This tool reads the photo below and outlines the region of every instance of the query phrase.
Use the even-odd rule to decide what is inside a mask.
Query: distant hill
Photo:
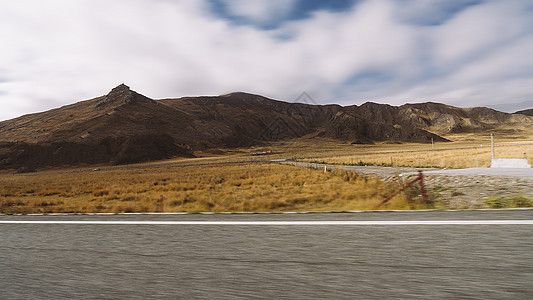
[[[283,102],[248,93],[235,93],[219,96],[154,100],[133,91],[123,84],[111,90],[107,95],[40,113],[27,115],[0,123],[0,168],[26,168],[30,169],[48,166],[85,164],[121,164],[154,160],[178,156],[192,157],[195,150],[204,150],[215,148],[246,147],[279,140],[285,140],[303,137],[326,137],[354,143],[370,143],[384,141],[415,142],[447,141],[438,134],[492,129],[502,124],[533,123],[533,118],[519,114],[508,114],[485,108],[462,109],[436,103],[408,104],[398,107],[373,103],[366,103],[360,106],[316,105]]]
[[[526,100],[528,101],[524,101],[515,103],[508,103],[492,105],[489,107],[499,111],[512,113],[513,112],[520,110],[524,110],[533,107],[533,100]]]
[[[515,114],[521,114],[529,116],[533,116],[533,109],[525,109],[527,110],[523,110],[515,112]]]

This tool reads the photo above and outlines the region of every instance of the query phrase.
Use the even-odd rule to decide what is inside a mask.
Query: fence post
[[[423,201],[426,204],[428,204],[428,200],[426,190],[422,171],[420,169],[419,171],[419,178],[421,193]]]
[[[382,201],[373,209],[375,209],[379,208],[382,205],[389,201],[394,197],[403,191],[408,187],[412,185],[418,181],[420,181],[420,185],[421,193],[423,200],[425,204],[428,204],[428,200],[424,182],[423,179],[423,174],[421,170],[419,170],[418,173],[419,175],[414,179],[408,183],[406,184],[398,190]]]

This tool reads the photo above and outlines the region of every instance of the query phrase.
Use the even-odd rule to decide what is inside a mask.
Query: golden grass
[[[269,146],[244,149],[221,149],[222,155],[196,153],[203,157],[192,159],[177,159],[124,166],[100,166],[105,171],[87,172],[97,166],[76,167],[68,169],[58,169],[26,175],[6,175],[11,171],[3,169],[0,179],[0,213],[50,213],[57,212],[80,213],[109,212],[215,212],[238,211],[246,212],[370,210],[399,186],[341,171],[328,172],[285,165],[266,163],[253,163],[210,165],[206,164],[289,158],[307,157],[306,161],[323,161],[328,163],[407,166],[421,166],[447,168],[486,167],[491,162],[490,135],[479,136],[467,134],[447,137],[455,141],[451,143],[437,143],[433,151],[431,144],[393,144],[355,145],[327,139],[300,139],[288,142],[276,142]],[[527,139],[510,136],[496,140],[496,157],[522,158],[525,152],[533,164],[533,147]],[[414,203],[412,193],[408,192],[399,195],[380,209],[411,209],[425,207]],[[256,157],[249,154],[269,149],[273,151],[273,155]]]
[[[454,142],[439,142],[434,144],[428,143],[379,143],[368,145],[354,145],[336,140],[320,138],[307,139],[303,138],[287,141],[275,142],[268,146],[238,149],[220,149],[227,155],[199,158],[187,161],[190,163],[205,161],[217,162],[276,159],[281,158],[292,158],[304,161],[323,162],[337,164],[355,165],[360,164],[371,165],[451,168],[488,167],[491,160],[490,133],[466,133],[444,136]],[[518,135],[513,133],[509,134],[499,133],[495,134],[496,158],[524,158],[524,152],[528,156],[529,163],[533,163],[533,133],[522,132]],[[274,154],[266,156],[250,156],[250,153],[263,151],[272,150]],[[166,164],[179,162],[170,160],[162,163]]]
[[[362,145],[353,145],[351,150],[346,150],[323,157],[300,159],[303,161],[350,165],[367,165],[390,166],[421,167],[454,168],[489,167],[492,156],[490,144],[490,136],[475,137],[455,136],[456,142],[436,143],[433,149],[431,144],[416,144],[412,143],[396,144]],[[523,158],[526,154],[529,164],[533,163],[533,141],[508,139],[496,140],[495,154],[497,158]]]
[[[361,177],[356,174],[339,171],[328,172],[291,166],[266,163],[254,163],[213,166],[123,170],[77,173],[65,173],[9,176],[0,177],[0,213],[84,213],[107,212],[115,213],[132,212],[220,212],[237,211],[241,212],[360,210],[371,209],[398,187],[372,178]],[[405,196],[400,196],[380,209],[399,209],[416,208],[408,204]]]
[[[364,153],[346,156],[320,158],[319,161],[334,164],[357,165],[399,166],[412,167],[460,168],[485,167],[489,167],[491,159],[491,152],[490,148],[473,148],[471,149],[437,150],[433,151],[410,151],[383,153]],[[498,147],[496,151],[498,153],[497,157],[504,158],[523,158],[525,152],[528,154],[528,160],[530,164],[533,163],[533,144],[526,146],[518,146]],[[305,159],[302,161],[317,161],[317,159]]]

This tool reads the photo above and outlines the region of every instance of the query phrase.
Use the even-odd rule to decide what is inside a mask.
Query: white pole
[[[494,142],[494,138],[492,132],[491,135],[491,141],[492,155],[492,159],[496,158],[495,157]]]
[[[434,150],[434,138],[431,139],[432,143],[432,150]]]

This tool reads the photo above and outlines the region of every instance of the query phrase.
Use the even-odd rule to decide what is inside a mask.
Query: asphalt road
[[[375,175],[381,178],[388,178],[392,176],[396,176],[400,174],[405,175],[416,175],[420,169],[426,174],[453,175],[464,175],[475,176],[479,175],[486,176],[510,177],[525,178],[529,179],[533,178],[533,168],[477,168],[455,169],[418,168],[408,167],[393,167],[371,166],[343,166],[331,164],[321,164],[315,163],[297,162],[288,160],[284,160],[279,163],[313,168],[322,169],[326,166],[329,169],[335,169],[340,168],[347,171],[351,171],[366,175]]]
[[[180,215],[30,216],[0,216],[0,221],[44,221],[53,223],[21,224],[0,223],[0,299],[7,299],[261,299],[533,299],[533,225],[479,225],[421,224],[387,225],[272,225],[173,224],[161,225],[141,223],[145,221],[193,222],[244,221],[366,221],[527,220],[533,220],[533,211],[396,212],[309,214]],[[89,223],[102,221],[132,221],[136,224]],[[81,224],[58,224],[54,221],[88,221]]]

